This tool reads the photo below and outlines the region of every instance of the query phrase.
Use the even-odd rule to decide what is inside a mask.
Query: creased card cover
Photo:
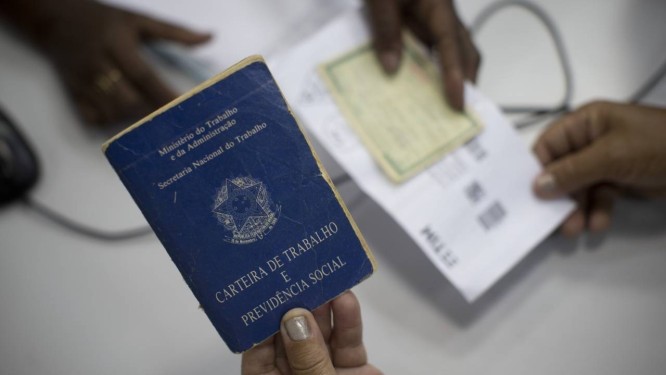
[[[255,55],[244,60],[152,114],[110,140],[103,147],[105,154],[174,262],[216,329],[233,352],[245,351],[278,331],[281,317],[288,310],[295,307],[314,309],[354,286],[372,273],[375,267],[374,259],[352,219],[291,113],[277,85],[262,58]]]

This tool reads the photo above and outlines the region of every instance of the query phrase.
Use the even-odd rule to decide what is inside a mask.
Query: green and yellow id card
[[[319,73],[349,124],[354,129],[384,172],[394,183],[401,183],[428,167],[478,134],[483,127],[480,121],[468,110],[462,113],[455,111],[446,103],[438,70],[412,36],[406,36],[400,70],[392,76],[386,75],[377,61],[370,44],[359,47],[319,67]]]

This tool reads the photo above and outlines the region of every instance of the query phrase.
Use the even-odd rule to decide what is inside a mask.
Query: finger
[[[427,26],[433,35],[435,41],[434,46],[437,50],[437,54],[443,78],[444,90],[447,100],[453,109],[463,111],[464,101],[463,93],[464,85],[464,75],[462,65],[461,47],[457,29],[458,25],[457,18],[452,1],[448,0],[440,1],[422,1],[419,8],[420,18],[427,21]]]
[[[558,158],[580,149],[592,143],[604,135],[608,129],[608,125],[606,120],[608,111],[607,105],[600,103],[593,103],[584,106],[577,110],[562,117],[549,126],[540,136],[535,143],[534,150],[541,163],[545,165]]]
[[[128,119],[144,115],[149,111],[149,107],[142,96],[134,86],[134,85],[125,78],[121,78],[112,89],[109,96],[114,108],[114,113],[116,117],[116,120],[121,120]]]
[[[108,97],[106,94],[94,88],[89,92],[84,100],[89,103],[96,113],[95,117],[97,125],[107,124],[113,121],[115,117],[114,110]]]
[[[412,32],[417,39],[430,49],[432,49],[434,41],[433,37],[428,29],[424,23],[416,17],[410,13],[410,8],[406,8],[402,14],[403,16],[402,21],[407,28]]]
[[[612,186],[606,185],[601,185],[593,188],[591,192],[587,226],[589,231],[595,233],[607,230],[610,226],[614,202],[618,194],[618,190]]]
[[[534,153],[541,164],[543,166],[551,162],[554,158],[549,149],[544,142],[536,142],[533,148]]]
[[[606,144],[604,136],[608,128],[607,116],[608,110],[605,104],[598,103],[585,106],[555,123],[541,136],[535,145],[535,152],[540,160],[545,166],[544,171],[535,179],[534,190],[537,195],[543,198],[553,198],[575,191],[601,181],[608,177],[609,172],[612,168],[609,156],[610,146]]]
[[[284,343],[282,339],[275,339],[275,364],[277,369],[279,370],[280,374],[289,374],[290,372],[289,362],[288,361],[286,352],[284,347]]]
[[[465,78],[472,82],[476,82],[479,68],[481,64],[481,56],[473,42],[470,34],[466,27],[460,22],[458,22],[458,34],[462,51],[464,72]]]
[[[272,337],[243,353],[241,364],[241,375],[256,375],[263,374],[261,375],[269,374],[276,370],[274,361],[275,355],[274,345],[276,336],[272,336]]]
[[[402,25],[398,0],[366,0],[369,13],[370,22],[373,38],[373,46],[382,67],[387,73],[391,74],[396,72],[400,65],[402,50],[402,46],[401,29]]]
[[[82,118],[89,124],[101,125],[108,123],[113,116],[113,111],[109,99],[105,93],[97,84],[97,80],[105,73],[111,70],[111,65],[102,60],[91,60],[90,63],[78,71],[78,74],[69,74],[69,72],[62,72],[65,83]]]
[[[99,123],[99,116],[97,111],[93,105],[89,101],[84,98],[74,97],[73,99],[78,110],[85,123],[94,124]]]
[[[331,317],[332,319],[331,311],[331,307],[330,303],[326,303],[313,311],[313,314],[321,332],[325,342],[328,342],[330,338],[332,329],[332,324]]]
[[[367,364],[367,355],[362,338],[362,323],[360,305],[355,295],[351,292],[347,292],[331,302],[333,314],[333,331],[331,341],[331,345],[333,362],[336,367],[358,367]]]
[[[206,42],[210,40],[212,36],[210,33],[206,33],[198,32],[179,26],[142,15],[134,14],[133,16],[139,28],[142,37],[149,39],[164,39],[173,41],[187,45],[194,45]]]
[[[575,193],[573,197],[577,204],[575,209],[565,220],[561,226],[560,231],[565,237],[572,238],[581,234],[585,229],[587,220],[588,198],[587,191]]]
[[[300,308],[291,310],[282,318],[281,331],[281,335],[287,355],[288,361],[294,375],[309,375],[313,374],[326,375],[335,375],[335,370],[332,364],[327,347],[314,317],[309,311]]]
[[[563,222],[561,228],[561,232],[565,237],[572,238],[576,237],[584,231],[586,223],[586,217],[585,213],[582,209],[578,208]]]
[[[138,46],[124,45],[114,45],[113,56],[117,63],[121,68],[123,75],[128,78],[144,97],[148,104],[153,108],[163,105],[176,97],[176,94],[162,81],[148,64],[141,57],[138,52],[139,50]]]
[[[548,199],[557,198],[575,191],[588,187],[592,185],[606,180],[608,167],[606,164],[607,158],[607,151],[603,145],[596,144],[575,153],[552,162],[546,166],[544,170],[534,181],[533,188],[537,196],[541,198]]]

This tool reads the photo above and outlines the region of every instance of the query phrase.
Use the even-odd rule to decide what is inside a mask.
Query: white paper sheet
[[[514,129],[494,104],[470,85],[465,88],[466,103],[481,117],[486,127],[479,136],[415,177],[400,185],[395,185],[384,175],[348,125],[316,73],[317,65],[367,41],[370,37],[365,21],[359,12],[353,11],[343,15],[300,44],[269,61],[272,71],[296,114],[307,128],[368,195],[387,211],[402,227],[436,266],[471,303],[487,290],[560,224],[574,207],[570,200],[547,202],[538,200],[531,191],[531,184],[541,167]]]
[[[186,48],[190,58],[196,57],[197,61],[207,66],[205,74],[214,74],[225,69],[249,55],[258,54],[269,56],[278,50],[301,39],[330,19],[331,15],[338,14],[344,10],[356,6],[354,0],[318,1],[286,0],[253,0],[231,1],[191,0],[186,1],[174,0],[102,0],[103,2],[148,15],[157,19],[198,31],[211,33],[214,37],[210,41],[194,48]],[[199,79],[202,74],[196,74],[194,78]]]

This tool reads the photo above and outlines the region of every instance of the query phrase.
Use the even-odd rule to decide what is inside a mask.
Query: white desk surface
[[[341,192],[378,258],[380,268],[376,275],[355,289],[363,304],[366,342],[371,362],[390,374],[664,374],[666,362],[666,203],[622,201],[616,209],[612,228],[606,236],[569,241],[557,236],[549,238],[478,302],[469,306],[398,227],[352,184],[341,186]],[[241,359],[227,350],[155,236],[108,244],[69,234],[18,203],[0,210],[0,374],[238,374]],[[75,219],[101,228],[122,229],[144,225],[143,218],[99,150],[106,134],[82,126],[52,68],[40,55],[3,27],[0,32],[0,102],[22,127],[36,149],[42,163],[42,179],[31,196]],[[666,59],[666,4],[660,0],[556,1],[539,0],[559,25],[571,56],[575,83],[575,105],[596,98],[622,99],[627,96]],[[522,11],[508,9],[492,20],[479,36],[478,43],[485,56],[479,87],[498,102],[556,102],[563,87],[552,49],[540,25]],[[229,64],[251,53],[270,53],[302,37],[346,6],[343,2],[282,0],[278,1],[218,1],[220,23],[215,48],[221,48]],[[469,0],[458,4],[464,19],[468,21],[489,1]],[[666,104],[666,84],[662,83],[649,101]],[[325,164],[335,176],[341,170],[326,156]],[[531,141],[539,129],[525,130],[526,143]],[[187,1],[192,10],[204,5],[205,0]],[[159,15],[179,2],[162,2]]]

